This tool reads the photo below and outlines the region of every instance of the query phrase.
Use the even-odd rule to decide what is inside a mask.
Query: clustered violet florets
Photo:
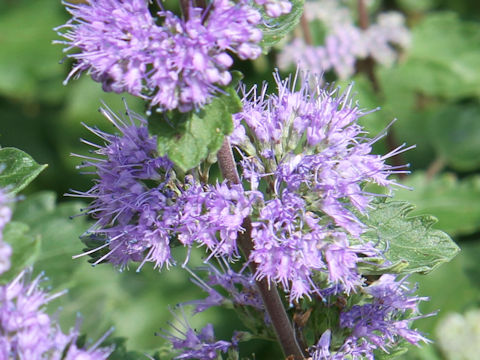
[[[414,345],[418,346],[420,342],[431,342],[416,330],[409,328],[413,320],[430,316],[435,314],[419,315],[418,303],[429,298],[413,296],[414,291],[409,288],[404,278],[397,281],[394,275],[386,274],[372,284],[362,289],[369,296],[369,301],[361,305],[355,305],[349,309],[344,311],[340,315],[340,327],[351,332],[341,347],[337,349],[331,349],[331,329],[326,330],[312,351],[312,360],[339,360],[347,358],[354,360],[369,359],[375,359],[373,352],[376,349],[380,349],[388,353],[390,349],[403,339]]]
[[[264,278],[282,284],[284,289],[290,292],[290,300],[297,300],[319,290],[312,278],[315,271],[325,272],[331,284],[341,284],[345,292],[355,291],[356,287],[362,284],[362,280],[356,269],[356,264],[366,257],[378,255],[372,244],[360,241],[360,237],[365,227],[357,218],[355,211],[365,213],[375,195],[364,191],[363,186],[367,183],[374,183],[387,189],[397,183],[388,176],[401,171],[384,163],[388,157],[405,150],[403,146],[385,156],[371,155],[373,143],[379,138],[369,139],[357,120],[365,114],[349,98],[350,87],[344,94],[318,86],[320,79],[313,77],[311,82],[306,74],[300,90],[295,91],[296,82],[282,81],[277,73],[275,78],[278,88],[277,94],[267,95],[265,86],[257,96],[255,88],[245,96],[243,111],[235,115],[236,128],[230,139],[243,156],[242,165],[245,180],[249,181],[255,190],[262,180],[269,189],[269,196],[265,196],[257,218],[252,221],[254,247],[250,259],[257,264],[256,278]],[[350,238],[357,239],[355,247],[350,244]]]
[[[66,40],[56,42],[67,46],[65,50],[78,49],[78,53],[68,54],[77,61],[66,81],[83,72],[88,72],[95,81],[101,82],[105,91],[126,92],[149,100],[151,106],[157,106],[161,110],[177,109],[181,111],[187,111],[205,105],[220,88],[230,83],[231,76],[228,70],[233,63],[233,59],[229,53],[236,54],[241,59],[254,59],[260,55],[261,49],[258,44],[262,37],[262,33],[257,27],[261,20],[261,14],[245,0],[235,2],[231,0],[212,0],[206,10],[194,7],[191,2],[187,13],[181,18],[169,11],[161,10],[155,16],[150,13],[147,0],[89,0],[85,3],[79,4],[66,3],[67,9],[73,17],[70,21],[56,29]]]
[[[114,348],[99,348],[100,343],[105,339],[109,332],[88,349],[79,349],[76,343],[79,334],[78,325],[67,334],[63,333],[59,326],[48,315],[45,311],[45,305],[65,292],[61,292],[51,295],[40,289],[41,275],[30,282],[27,281],[28,271],[22,271],[13,281],[0,287],[0,359],[54,360],[58,359],[73,360],[106,360]]]

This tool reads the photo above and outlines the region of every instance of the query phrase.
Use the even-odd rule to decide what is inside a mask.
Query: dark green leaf
[[[279,17],[274,19],[264,16],[265,25],[261,26],[261,29],[263,33],[263,38],[261,42],[261,45],[265,54],[270,50],[270,48],[278,42],[297,26],[303,13],[304,0],[289,0],[292,4],[292,11],[288,14]]]
[[[157,117],[149,119],[149,130],[158,137],[158,149],[160,154],[166,154],[181,170],[186,171],[196,166],[210,155],[215,154],[220,148],[226,135],[233,131],[232,114],[241,110],[241,102],[233,87],[225,89],[226,93],[213,99],[211,103],[207,105],[201,110],[187,114],[178,115],[170,121]]]
[[[428,129],[431,136],[432,142],[438,154],[447,161],[450,166],[459,170],[466,171],[474,170],[480,167],[480,104],[475,103],[460,105],[453,105],[447,106],[434,112],[430,118],[428,124]]]
[[[429,213],[435,216],[439,221],[437,227],[453,235],[462,234],[470,234],[480,229],[480,176],[474,176],[459,180],[453,173],[443,174],[432,179],[428,179],[424,172],[416,172],[401,183],[407,186],[412,187],[415,191],[410,191],[406,189],[399,189],[395,195],[395,199],[415,202],[416,208],[411,215],[425,214]]]
[[[28,185],[32,181],[48,166],[46,165],[41,165],[35,162],[31,156],[21,150],[14,148],[4,148],[0,150],[0,188],[7,188],[8,191],[14,194],[18,192]]]
[[[450,261],[460,250],[447,234],[431,227],[438,221],[432,216],[426,215],[411,217],[407,216],[415,207],[407,202],[394,201],[390,202],[380,202],[376,204],[374,209],[360,219],[369,229],[361,236],[365,239],[377,244],[377,248],[384,249],[383,255],[390,265],[387,269],[370,264],[365,265],[365,273],[378,274],[387,272],[408,273],[428,273],[443,263]]]

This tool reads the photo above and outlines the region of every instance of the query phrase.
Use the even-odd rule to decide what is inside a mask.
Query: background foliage
[[[101,99],[114,110],[122,111],[121,97],[102,92],[100,85],[85,77],[71,82],[67,88],[61,85],[71,64],[59,62],[63,57],[61,46],[51,46],[51,40],[59,38],[51,29],[67,21],[67,15],[59,0],[0,0],[0,143],[2,147],[14,146],[32,155],[38,164],[48,164],[48,168],[23,192],[25,199],[16,205],[14,220],[25,224],[21,232],[5,236],[17,239],[15,253],[27,248],[33,255],[22,260],[27,264],[36,256],[35,269],[45,271],[53,289],[70,288],[69,294],[51,304],[52,311],[63,305],[62,320],[64,326],[73,326],[77,312],[83,313],[83,330],[95,339],[112,325],[116,326],[116,336],[128,337],[127,345],[129,349],[150,350],[162,347],[163,339],[153,335],[171,316],[165,309],[171,304],[202,296],[194,286],[184,287],[188,280],[184,273],[174,270],[159,273],[147,267],[138,274],[133,269],[120,274],[108,266],[91,267],[84,258],[72,260],[71,256],[81,253],[83,245],[78,238],[89,226],[85,217],[68,218],[78,213],[85,204],[62,196],[70,188],[87,190],[92,182],[87,176],[79,176],[75,167],[80,162],[69,153],[85,154],[86,148],[80,144],[79,137],[90,138],[80,122],[112,130],[97,111]],[[451,355],[442,349],[442,324],[453,312],[463,314],[480,307],[480,160],[480,3],[468,0],[388,0],[371,2],[379,10],[400,10],[406,14],[413,37],[412,47],[398,64],[390,68],[376,68],[381,91],[376,94],[363,74],[353,77],[360,105],[366,108],[381,106],[381,110],[364,118],[363,124],[375,135],[395,118],[399,119],[392,127],[397,143],[418,144],[416,149],[405,153],[402,160],[411,164],[412,175],[401,181],[416,191],[398,190],[395,200],[406,200],[418,206],[410,215],[432,214],[440,220],[433,227],[446,231],[453,236],[463,251],[451,262],[435,270],[427,277],[416,275],[410,279],[419,283],[419,293],[432,298],[422,306],[425,313],[442,309],[438,316],[417,321],[416,326],[438,342],[405,354],[404,359],[468,359],[461,354]],[[273,52],[251,63],[241,64],[247,85],[271,78],[275,55],[275,47]],[[210,310],[194,319],[201,324],[208,321],[216,324],[219,337],[231,337],[234,312]],[[266,343],[258,343],[246,351],[255,351],[258,359],[274,358]],[[144,110],[138,100],[126,96],[129,106],[140,113]],[[461,342],[460,335],[452,333],[449,341]],[[385,153],[385,144],[378,143],[378,153]],[[480,344],[473,331],[471,342]]]

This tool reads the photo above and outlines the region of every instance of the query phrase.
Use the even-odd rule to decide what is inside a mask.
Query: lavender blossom
[[[184,312],[183,308],[181,308],[182,316],[181,318],[172,312],[179,326],[173,323],[169,323],[172,328],[178,335],[164,331],[163,337],[170,341],[174,349],[181,350],[180,354],[174,358],[177,359],[188,359],[211,360],[217,360],[220,352],[226,353],[231,348],[236,347],[236,343],[234,340],[231,342],[221,340],[219,341],[215,341],[213,325],[208,323],[200,332],[194,330],[189,323]]]
[[[340,314],[340,327],[350,330],[351,332],[339,348],[332,348],[331,339],[331,330],[326,330],[311,351],[312,360],[338,360],[348,358],[353,360],[374,359],[374,350],[379,349],[386,352],[398,344],[398,341],[402,338],[411,343],[418,346],[420,342],[431,342],[418,331],[410,328],[411,322],[417,319],[432,315],[419,315],[418,306],[419,302],[429,298],[412,296],[413,290],[409,289],[405,279],[395,280],[395,275],[382,275],[379,280],[367,287],[363,288],[364,292],[369,296],[368,302],[361,305],[355,305],[350,309]]]
[[[106,360],[113,349],[109,348],[99,348],[100,343],[105,339],[108,333],[88,349],[79,349],[75,343],[79,335],[78,326],[70,330],[69,334],[64,334],[59,327],[45,312],[45,306],[52,300],[64,294],[64,292],[49,295],[40,288],[41,276],[39,276],[29,283],[26,279],[27,272],[23,271],[10,283],[0,287],[0,358],[7,359],[55,360],[59,359],[72,360],[80,359],[91,360]]]
[[[431,342],[416,330],[408,328],[413,320],[433,315],[434,314],[423,315],[419,315],[418,302],[428,300],[428,298],[412,296],[413,290],[409,289],[404,279],[396,281],[394,275],[386,274],[388,275],[382,275],[380,279],[368,287],[363,290],[372,297],[371,303],[360,305],[355,305],[349,310],[340,315],[340,326],[344,328],[348,328],[352,330],[352,339],[358,340],[363,338],[375,347],[387,352],[389,348],[396,344],[399,338],[403,338],[412,344],[419,346],[419,342]]]
[[[7,223],[11,220],[12,212],[9,206],[7,205],[11,200],[10,198],[4,189],[0,189],[0,275],[10,269],[10,258],[12,254],[12,249],[10,245],[3,241],[3,231]]]
[[[98,157],[88,157],[82,156],[85,160],[81,168],[93,167],[99,178],[94,186],[86,192],[74,191],[70,195],[94,199],[93,202],[83,211],[97,220],[86,235],[107,239],[96,251],[108,247],[109,251],[95,263],[107,260],[121,268],[125,267],[129,261],[141,261],[140,269],[145,262],[153,262],[157,268],[171,264],[173,260],[170,253],[170,237],[177,215],[175,186],[171,182],[172,164],[167,158],[156,155],[156,138],[149,136],[145,120],[127,109],[128,118],[127,122],[119,118],[110,109],[101,109],[102,114],[120,131],[122,135],[112,135],[93,128],[86,127],[102,139],[107,145],[101,146],[85,141],[84,142],[96,148],[95,153]]]
[[[354,75],[356,60],[370,57],[380,64],[390,67],[398,58],[399,49],[407,49],[410,44],[410,33],[406,27],[403,15],[397,12],[379,13],[377,20],[366,29],[361,29],[354,25],[354,21],[346,5],[338,1],[324,0],[306,2],[305,11],[306,18],[309,22],[318,21],[325,25],[327,32],[323,44],[306,44],[301,38],[295,38],[282,49],[277,60],[278,65],[280,69],[288,69],[295,65],[318,74],[333,70],[341,80]]]
[[[219,259],[217,267],[208,262],[205,266],[193,271],[187,268],[192,276],[192,282],[198,286],[208,294],[207,299],[195,300],[184,303],[184,305],[195,305],[194,313],[202,312],[213,306],[225,305],[227,306],[244,307],[248,306],[263,313],[264,307],[261,297],[256,287],[254,276],[245,271],[237,272],[233,270],[227,261]],[[206,271],[207,275],[207,279],[203,280],[197,273]],[[265,312],[264,316],[269,317]]]
[[[330,286],[340,285],[347,294],[357,288],[363,282],[356,269],[357,263],[368,257],[381,255],[370,243],[366,243],[359,238],[366,227],[356,218],[355,211],[365,213],[375,195],[362,191],[365,183],[373,183],[389,189],[398,183],[388,177],[392,174],[404,171],[386,164],[385,159],[406,150],[403,146],[384,156],[372,155],[372,146],[379,138],[368,139],[357,120],[368,113],[355,106],[349,96],[351,87],[343,94],[319,86],[320,79],[303,77],[304,82],[300,90],[294,91],[296,84],[289,80],[283,81],[275,74],[279,94],[266,95],[266,87],[257,95],[255,88],[245,95],[243,111],[235,115],[236,128],[231,139],[243,156],[242,162],[243,176],[255,190],[262,182],[269,190],[269,195],[264,197],[262,204],[257,205],[259,216],[252,221],[254,247],[249,260],[257,264],[256,279],[264,278],[282,285],[285,290],[290,292],[290,301],[321,291],[312,279],[316,272],[326,273]],[[350,238],[356,238],[355,247],[351,243]]]
[[[190,245],[195,242],[202,246],[206,246],[210,251],[209,257],[216,256],[232,259],[240,257],[236,242],[238,233],[245,231],[243,224],[244,219],[252,213],[252,205],[259,196],[259,192],[244,192],[242,185],[228,185],[224,182],[215,186],[194,184],[190,185],[183,193],[179,200],[178,239],[185,245]]]
[[[228,0],[212,0],[206,9],[194,8],[191,1],[187,19],[182,19],[169,11],[162,10],[157,13],[159,19],[163,19],[162,24],[150,13],[147,0],[89,0],[81,4],[64,3],[72,17],[66,24],[55,29],[66,41],[55,41],[66,46],[65,52],[77,48],[77,53],[66,55],[77,62],[65,81],[84,72],[88,72],[95,81],[101,82],[105,91],[126,92],[149,100],[152,106],[158,106],[160,110],[179,108],[181,112],[204,106],[220,88],[230,83],[231,76],[228,70],[234,61],[228,52],[236,54],[242,59],[254,59],[260,55],[261,49],[258,44],[262,36],[261,31],[256,28],[261,19],[259,12],[251,7],[246,0],[235,2]]]
[[[292,4],[287,0],[254,0],[256,4],[261,5],[263,6],[267,15],[273,18],[279,17],[279,16],[290,13],[290,12],[292,8]]]

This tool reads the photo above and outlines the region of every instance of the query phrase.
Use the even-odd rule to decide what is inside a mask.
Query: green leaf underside
[[[261,44],[264,54],[268,53],[269,49],[278,42],[295,28],[299,22],[303,12],[304,0],[291,0],[292,8],[290,13],[279,17],[275,19],[266,18],[266,24],[259,27],[263,33]]]
[[[0,188],[7,188],[8,192],[15,194],[24,188],[40,174],[47,166],[36,163],[30,155],[16,148],[4,148],[0,150]]]
[[[363,272],[370,274],[379,274],[392,272],[405,274],[412,273],[428,273],[440,265],[449,261],[461,250],[445,232],[431,228],[438,220],[432,216],[428,215],[409,217],[407,216],[415,207],[407,202],[395,201],[389,202],[380,202],[374,205],[374,209],[359,219],[369,228],[361,237],[375,244],[377,248],[384,250],[383,255],[389,263],[379,266],[371,263],[362,265]]]
[[[216,154],[224,141],[224,137],[233,131],[232,113],[240,112],[241,108],[241,102],[236,92],[232,87],[228,87],[223,94],[213,99],[211,103],[207,105],[201,110],[177,117],[187,116],[186,120],[173,119],[169,122],[164,119],[153,118],[149,119],[149,131],[158,137],[158,150],[161,155],[167,155],[183,172],[193,168],[198,165],[211,154]]]

